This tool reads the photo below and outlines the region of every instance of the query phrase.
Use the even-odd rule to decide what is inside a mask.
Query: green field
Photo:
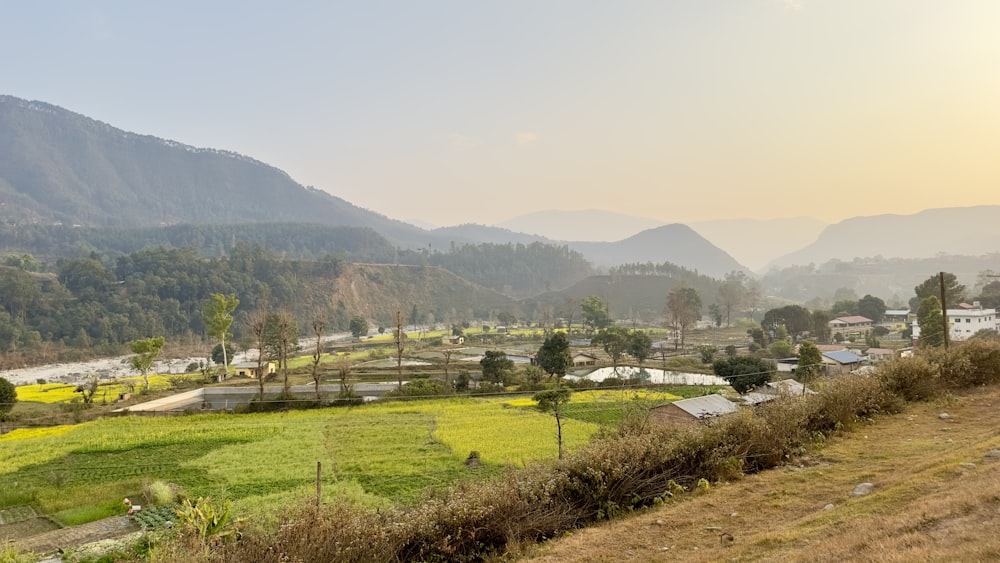
[[[497,473],[507,466],[520,466],[532,460],[555,458],[557,451],[554,417],[535,410],[533,400],[504,398],[460,398],[382,403],[355,407],[240,415],[214,414],[152,418],[132,416],[109,418],[72,426],[16,430],[0,437],[0,475],[7,486],[0,493],[0,507],[28,504],[68,525],[122,512],[121,498],[141,495],[143,482],[159,480],[177,484],[191,497],[211,495],[235,500],[237,508],[248,511],[276,505],[315,492],[316,464],[321,461],[325,499],[343,495],[364,503],[408,502],[428,487],[447,485],[464,477]],[[618,391],[578,392],[567,409],[563,427],[564,444],[571,449],[587,442],[603,425],[619,419],[633,406],[675,400],[677,396]],[[472,451],[478,452],[482,465],[474,468],[464,463]]]

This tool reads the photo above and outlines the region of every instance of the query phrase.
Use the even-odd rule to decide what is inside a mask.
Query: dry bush
[[[851,429],[859,419],[872,417],[877,414],[887,414],[897,412],[902,408],[903,404],[898,395],[890,390],[880,378],[850,375],[844,375],[833,378],[816,394],[806,397],[810,414],[807,426],[808,432],[821,432],[825,434],[836,431]]]
[[[936,395],[940,392],[940,382],[938,376],[938,371],[925,354],[904,358],[881,364],[876,371],[875,378],[882,382],[887,391],[896,395],[907,401],[914,401],[925,400]]]
[[[965,387],[1000,382],[1000,341],[993,339],[983,339],[975,338],[962,343],[949,350],[948,356],[951,361],[944,365],[946,369],[942,371],[942,378],[949,387]]]

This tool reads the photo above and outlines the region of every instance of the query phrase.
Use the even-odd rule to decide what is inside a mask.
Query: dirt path
[[[1000,458],[1000,420],[1000,388],[990,387],[931,403],[911,405],[904,413],[859,426],[855,430],[829,440],[826,445],[796,463],[735,482],[713,487],[710,491],[669,506],[638,513],[634,517],[579,531],[539,548],[525,560],[539,563],[645,561],[918,561],[958,560],[973,561],[1000,560]],[[851,496],[856,486],[865,482],[874,484],[871,495]]]
[[[45,555],[54,553],[59,549],[66,549],[105,539],[120,537],[140,529],[132,520],[125,516],[116,516],[76,526],[67,527],[20,539],[16,539],[15,543],[24,549],[29,550],[39,555]]]

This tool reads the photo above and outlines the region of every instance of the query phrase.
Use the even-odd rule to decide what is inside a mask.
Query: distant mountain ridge
[[[881,256],[887,258],[929,258],[940,254],[974,256],[994,253],[1000,250],[1000,205],[929,209],[910,215],[889,214],[851,218],[825,228],[814,242],[794,252],[785,255],[768,264],[768,268],[778,268],[793,265],[822,264],[834,259],[848,261],[858,258]]]
[[[131,229],[196,224],[310,223],[322,225],[369,228],[397,248],[446,252],[455,245],[488,242],[499,244],[528,244],[535,241],[571,247],[599,266],[612,266],[627,262],[669,262],[713,276],[743,267],[725,253],[688,228],[675,225],[659,227],[614,243],[566,243],[494,227],[463,225],[428,231],[359,207],[319,189],[300,185],[283,171],[252,158],[224,150],[198,148],[157,137],[132,133],[47,103],[0,95],[0,222],[9,226],[29,224]],[[367,248],[379,248],[379,241],[371,241]],[[331,252],[344,247],[331,242]],[[358,232],[344,233],[356,238]]]

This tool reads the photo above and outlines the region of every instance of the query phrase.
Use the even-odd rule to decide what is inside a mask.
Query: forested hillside
[[[287,309],[295,318],[303,334],[313,319],[323,319],[331,331],[346,330],[352,315],[363,315],[377,322],[390,316],[397,307],[409,313],[415,308],[421,311],[420,323],[432,318],[470,321],[472,316],[488,317],[495,311],[517,310],[517,304],[504,296],[470,283],[434,266],[357,266],[333,256],[314,261],[288,260],[260,248],[238,243],[227,258],[202,258],[192,249],[153,249],[109,259],[97,255],[57,261],[54,273],[31,272],[38,264],[28,259],[7,261],[18,266],[0,266],[0,350],[11,363],[55,360],[73,350],[95,353],[121,353],[123,344],[143,337],[166,336],[169,340],[199,342],[205,333],[201,310],[210,293],[234,294],[241,300],[235,316],[239,320],[266,297],[270,309]],[[238,340],[244,328],[239,321],[232,326]]]
[[[566,287],[594,273],[593,269],[581,254],[566,247],[537,243],[527,244],[496,244],[462,245],[447,253],[434,253],[429,256],[430,263],[441,267],[477,284],[515,296],[523,297]]]

